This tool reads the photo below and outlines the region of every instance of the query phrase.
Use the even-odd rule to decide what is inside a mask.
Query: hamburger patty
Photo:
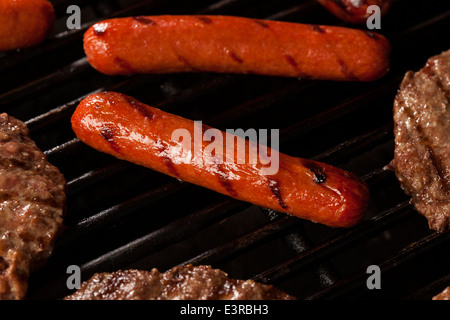
[[[81,288],[65,298],[65,300],[294,300],[295,298],[270,285],[263,284],[250,280],[242,280],[230,279],[226,273],[218,269],[214,269],[210,266],[196,266],[188,265],[183,267],[175,267],[167,272],[161,273],[156,269],[149,271],[144,271],[132,269],[107,273],[97,273],[88,280],[82,283]]]
[[[27,291],[30,272],[43,265],[52,252],[55,239],[62,226],[66,197],[65,193],[66,183],[64,178],[57,168],[49,164],[44,154],[30,138],[28,129],[24,123],[4,113],[0,117],[0,300],[18,300],[24,298]]]
[[[411,201],[418,212],[427,218],[430,229],[443,232],[449,228],[450,216],[450,114],[449,110],[450,98],[450,50],[430,58],[422,69],[415,73],[411,71],[407,72],[402,82],[394,103],[394,123],[395,145],[394,159],[392,164],[401,186],[406,193],[412,197]]]

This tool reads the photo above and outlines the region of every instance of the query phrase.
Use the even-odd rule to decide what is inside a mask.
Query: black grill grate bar
[[[450,16],[450,10],[445,10],[447,11],[442,12],[438,15],[414,25],[409,28],[398,33],[390,36],[391,41],[396,44],[400,44],[403,42],[407,42],[414,41],[418,35],[422,36],[425,34],[430,35],[437,26],[441,30],[441,24],[448,23]],[[447,28],[443,30],[448,30]]]
[[[36,131],[40,129],[44,129],[61,120],[64,119],[70,118],[78,105],[83,99],[92,94],[104,91],[125,91],[140,86],[144,83],[148,85],[154,82],[149,83],[148,76],[143,75],[132,78],[126,78],[109,86],[99,88],[79,96],[79,97],[69,102],[54,108],[45,113],[44,113],[25,121],[25,122],[29,128],[30,132]],[[157,78],[152,80],[156,82]],[[56,149],[59,146],[55,146]]]
[[[446,243],[450,240],[450,234],[446,233],[442,234],[435,232],[426,236],[404,248],[395,255],[385,260],[378,264],[384,277],[386,277],[389,272],[400,267],[400,266],[420,257],[423,254],[428,252],[436,247]],[[329,300],[342,298],[343,296],[350,297],[352,292],[354,292],[366,286],[367,274],[365,269],[361,272],[353,275],[347,278],[342,279],[327,288],[308,297],[307,300]]]
[[[87,172],[78,177],[74,178],[67,182],[67,189],[68,195],[72,196],[77,193],[83,191],[87,187],[95,183],[107,178],[124,170],[133,165],[129,163],[124,161],[117,161],[112,163],[93,170]]]
[[[179,265],[194,264],[192,265],[210,264],[214,265],[243,251],[251,249],[255,245],[260,244],[273,238],[281,233],[285,233],[288,229],[302,223],[302,221],[294,217],[286,215],[282,215],[277,218],[254,230],[212,249],[204,252],[190,259],[179,264]]]
[[[199,14],[209,14],[215,12],[222,12],[228,8],[232,7],[241,8],[242,4],[247,2],[250,3],[255,2],[255,0],[222,0],[214,3],[210,5],[205,8],[198,11]]]
[[[275,266],[253,277],[254,280],[269,283],[280,282],[288,277],[292,277],[303,268],[311,264],[316,264],[331,255],[351,245],[364,238],[369,237],[402,220],[413,212],[409,202],[403,202],[394,207],[387,210],[374,217],[364,221],[356,228],[345,230],[328,239],[322,243],[315,246],[278,265]]]
[[[24,99],[43,90],[53,87],[64,81],[70,81],[75,77],[86,72],[87,71],[92,69],[88,63],[86,58],[82,58],[58,70],[43,77],[11,90],[1,95],[0,96],[0,104],[7,108],[7,106],[20,99]]]
[[[112,222],[117,221],[122,217],[133,211],[137,210],[157,201],[163,197],[167,196],[186,187],[186,184],[176,180],[174,180],[166,184],[142,193],[125,201],[83,219],[66,231],[56,245],[57,248],[73,242],[87,234],[93,232],[97,229]],[[104,172],[104,174],[110,175],[110,172]],[[96,172],[96,178],[98,178],[98,173]]]
[[[310,10],[313,8],[317,8],[318,4],[315,0],[306,1],[299,4],[291,8],[289,8],[280,12],[271,14],[271,15],[267,17],[267,19],[274,20],[281,20],[285,19],[290,16],[293,16],[297,14],[306,10]],[[341,25],[345,24],[340,21],[336,21],[333,25]]]
[[[450,286],[450,273],[442,277],[411,294],[406,297],[405,300],[413,301],[414,300],[429,300],[433,298],[436,294],[441,292],[449,286]]]
[[[367,104],[376,99],[391,93],[397,87],[401,77],[396,77],[396,78],[377,87],[369,91],[367,91],[350,100],[346,101],[328,109],[327,110],[316,115],[300,121],[284,129],[280,133],[280,135],[286,136],[291,139],[297,137],[314,128],[321,127],[325,127],[332,121],[337,121],[348,113],[358,109],[364,108]]]
[[[393,123],[388,123],[378,128],[345,141],[317,155],[311,157],[311,159],[325,162],[334,163],[343,162],[354,154],[358,153],[360,154],[364,150],[368,150],[385,142],[391,141],[393,134]],[[369,173],[372,174],[378,171]]]
[[[83,146],[83,144],[78,138],[74,138],[66,142],[48,150],[44,151],[44,154],[49,158],[51,162],[55,161],[55,159],[63,157],[67,157],[71,154],[74,154],[80,146]]]
[[[158,229],[123,246],[117,248],[91,261],[84,263],[81,267],[84,273],[91,274],[97,270],[102,270],[107,264],[111,268],[116,269],[123,266],[124,262],[130,264],[137,261],[143,257],[155,252],[172,244],[183,240],[191,236],[205,228],[214,224],[223,219],[249,206],[248,204],[232,199],[227,198],[198,211],[173,221]]]
[[[224,126],[228,123],[232,123],[235,121],[250,115],[257,115],[261,110],[272,108],[284,100],[288,100],[300,96],[305,93],[310,89],[317,86],[318,84],[313,82],[311,81],[297,81],[291,82],[279,88],[274,89],[268,93],[263,94],[256,98],[235,106],[231,106],[222,112],[213,116],[207,120],[209,124],[218,127]]]

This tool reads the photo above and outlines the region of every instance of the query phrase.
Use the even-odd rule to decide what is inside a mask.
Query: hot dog
[[[358,24],[365,23],[369,17],[373,13],[370,9],[368,13],[369,6],[375,5],[379,7],[381,15],[384,15],[389,9],[391,5],[391,0],[316,0],[323,6],[331,13],[342,20],[347,22],[354,23]]]
[[[84,49],[89,63],[100,72],[110,75],[122,75],[139,73],[206,72],[240,73],[344,81],[370,81],[380,78],[388,72],[389,66],[390,42],[380,34],[347,28],[264,20],[227,16],[165,16],[143,16],[112,19],[96,23],[87,30],[84,36]]]
[[[5,51],[24,48],[35,45],[43,41],[48,35],[53,26],[55,18],[54,9],[51,3],[45,0],[0,0],[0,51]]]
[[[186,142],[172,136],[176,130],[186,130],[193,138],[196,134],[196,126],[195,122],[146,105],[131,97],[115,92],[103,92],[90,95],[80,102],[71,119],[73,129],[78,138],[91,147],[124,160],[147,167],[184,181],[204,187],[237,199],[333,227],[350,227],[362,220],[369,198],[369,191],[367,185],[352,173],[330,165],[310,160],[285,155],[269,148],[267,154],[278,154],[278,170],[268,174],[264,170],[268,165],[259,158],[257,162],[250,163],[252,148],[247,142],[244,156],[237,151],[237,147],[243,138],[236,138],[236,144],[226,144],[220,152],[211,152],[211,143],[204,139],[199,143],[191,140],[188,144],[188,161],[180,161],[187,150],[180,147]],[[221,138],[224,142],[229,136],[229,132],[217,131],[221,133],[213,140]],[[203,125],[199,130],[204,136],[211,128]]]

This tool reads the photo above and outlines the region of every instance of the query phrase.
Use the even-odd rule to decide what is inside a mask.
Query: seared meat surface
[[[450,300],[450,286],[449,286],[440,293],[432,298],[432,300]]]
[[[66,183],[62,174],[53,166],[49,164],[44,154],[30,138],[28,129],[24,123],[4,113],[0,117],[0,299],[16,300],[25,298],[28,287],[28,279],[31,272],[37,268],[43,265],[52,252],[55,239],[62,226],[66,197],[65,193]]]
[[[418,212],[428,218],[429,228],[442,233],[449,228],[450,216],[450,112],[449,108],[450,100],[450,50],[428,59],[425,67],[415,73],[411,71],[407,72],[402,82],[394,103],[394,117],[395,151],[393,165],[396,175],[404,191],[412,197],[412,202]]]
[[[196,266],[189,265],[182,267],[175,267],[167,272],[161,273],[156,269],[149,271],[133,270],[122,270],[111,273],[97,273],[90,279],[84,282],[78,290],[64,300],[294,300],[295,298],[281,291],[270,285],[261,284],[251,280],[242,280],[230,279],[226,273],[218,269],[214,269],[210,266]]]

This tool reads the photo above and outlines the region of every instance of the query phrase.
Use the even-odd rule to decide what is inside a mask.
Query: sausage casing
[[[183,152],[181,140],[173,139],[173,133],[177,130],[185,130],[195,137],[195,122],[146,105],[131,97],[115,92],[103,92],[90,95],[81,101],[72,117],[72,128],[79,139],[91,147],[114,156],[155,170],[184,181],[202,186],[240,200],[334,227],[351,227],[362,219],[369,200],[369,190],[365,183],[353,174],[336,167],[315,161],[293,157],[279,153],[277,171],[270,175],[263,172],[264,165],[260,160],[253,164],[248,161],[239,161],[237,152],[233,152],[234,158],[227,158],[223,161],[218,161],[218,155],[207,148],[212,142],[201,139],[200,148],[195,147],[195,138],[189,143],[189,149],[192,153],[191,161],[180,161]],[[250,144],[246,144],[244,157],[249,159],[251,149]],[[200,130],[204,137],[209,128],[203,124]],[[229,133],[217,130],[221,133],[224,142]],[[237,144],[227,145],[223,148],[234,148]],[[268,155],[277,151],[269,149]],[[228,153],[225,149],[221,155]]]
[[[55,19],[54,9],[51,3],[45,0],[0,0],[0,51],[5,51],[29,47],[37,44],[43,41],[48,35],[53,26]]]
[[[84,49],[89,63],[100,72],[111,75],[122,75],[140,73],[206,72],[237,73],[344,81],[370,81],[380,78],[388,72],[389,66],[390,42],[380,34],[347,28],[264,20],[230,16],[165,16],[142,16],[111,19],[96,23],[87,30],[84,36]]]

